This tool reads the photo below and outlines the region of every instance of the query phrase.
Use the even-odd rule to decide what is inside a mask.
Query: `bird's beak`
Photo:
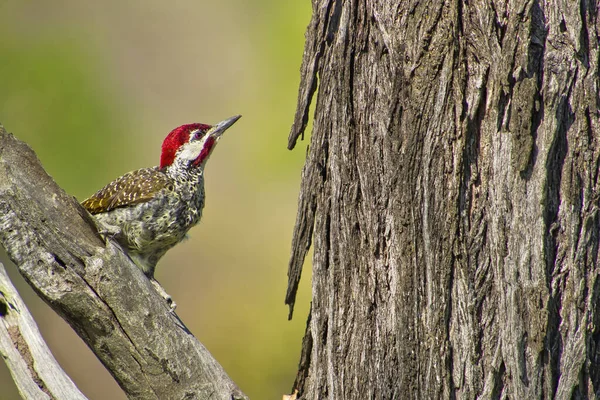
[[[242,116],[240,115],[236,115],[220,122],[216,124],[208,131],[206,136],[214,137],[215,139],[218,138]]]

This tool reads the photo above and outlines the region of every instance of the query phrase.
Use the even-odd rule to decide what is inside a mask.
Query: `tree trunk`
[[[549,398],[593,398],[600,395],[600,281],[598,275],[600,164],[598,6],[594,1],[560,2],[474,0],[468,2],[313,0],[313,15],[306,37],[298,108],[288,147],[292,148],[305,129],[310,101],[319,81],[311,143],[302,179],[298,217],[293,240],[287,299],[291,313],[304,257],[314,239],[312,305],[295,386],[302,399]]]

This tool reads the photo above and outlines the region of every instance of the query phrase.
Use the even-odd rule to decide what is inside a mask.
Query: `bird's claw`
[[[175,309],[176,309],[177,305],[173,300],[172,298],[164,289],[160,284],[160,283],[153,278],[151,278],[151,282],[157,291],[166,301],[169,307],[169,311],[170,313],[174,313]]]
[[[169,297],[167,298],[165,298],[170,309],[169,310],[170,313],[174,313],[175,310],[177,306],[176,302],[174,301],[173,300],[170,295],[166,295]]]
[[[120,227],[114,225],[110,225],[102,223],[101,222],[98,226],[98,232],[104,241],[106,241],[110,239],[112,239],[118,235],[122,232]]]

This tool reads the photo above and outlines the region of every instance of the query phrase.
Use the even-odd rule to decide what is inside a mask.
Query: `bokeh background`
[[[177,302],[180,317],[221,363],[240,388],[253,399],[278,399],[290,391],[296,372],[309,304],[310,276],[304,275],[293,321],[287,321],[287,308],[283,303],[287,280],[286,272],[300,178],[307,142],[301,142],[295,151],[286,150],[287,137],[294,115],[305,30],[311,13],[310,1],[283,2],[274,0],[172,1],[149,0],[142,2],[59,0],[51,1],[0,1],[0,123],[35,150],[47,171],[69,193],[82,200],[119,175],[137,168],[158,164],[161,141],[172,128],[187,122],[214,123],[238,113],[244,117],[225,134],[206,168],[207,201],[201,223],[190,232],[190,239],[169,252],[158,265],[157,278]],[[125,399],[117,384],[72,330],[30,291],[2,252],[0,258],[28,304],[57,359],[89,399]],[[0,400],[20,398],[4,364],[0,362]]]

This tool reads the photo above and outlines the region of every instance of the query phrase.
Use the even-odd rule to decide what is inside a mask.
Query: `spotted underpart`
[[[157,167],[137,170],[129,173],[112,182],[81,204],[112,232],[117,232],[114,237],[127,250],[129,255],[148,277],[153,277],[157,261],[171,248],[182,240],[190,228],[197,224],[201,217],[204,201],[203,167],[183,171],[174,167],[161,170]],[[176,179],[171,175],[176,175]],[[129,206],[138,204],[134,207]]]

